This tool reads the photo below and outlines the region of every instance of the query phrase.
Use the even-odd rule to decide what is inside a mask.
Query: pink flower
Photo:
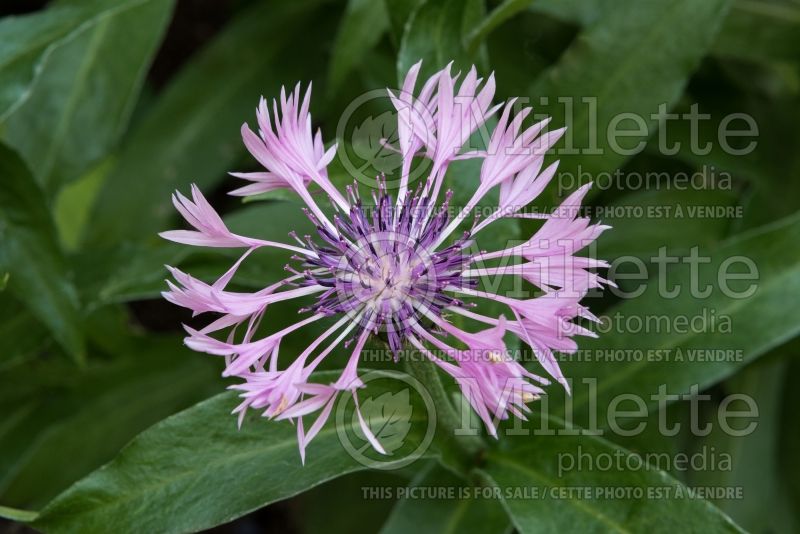
[[[364,386],[357,373],[362,350],[370,336],[381,334],[397,358],[408,345],[418,350],[453,378],[492,436],[497,422],[512,416],[523,418],[550,382],[516,360],[503,341],[509,332],[531,347],[544,373],[568,387],[554,354],[575,352],[575,336],[595,334],[572,321],[597,319],[579,302],[586,292],[609,283],[594,271],[607,263],[577,254],[608,228],[579,215],[588,185],[575,192],[553,213],[532,215],[519,212],[542,192],[556,173],[557,163],[544,167],[544,157],[564,130],[545,131],[547,120],[523,129],[529,107],[512,116],[513,101],[506,104],[486,150],[461,152],[467,140],[493,114],[494,78],[479,79],[473,67],[460,82],[449,66],[428,79],[414,96],[420,63],[411,68],[401,90],[389,95],[398,112],[398,151],[402,154],[401,183],[395,199],[379,178],[373,207],[365,207],[355,186],[340,193],[328,179],[327,166],[335,154],[335,145],[325,150],[320,130],[312,134],[309,87],[301,101],[300,86],[269,106],[263,98],[257,109],[258,134],[242,125],[243,143],[265,171],[233,174],[252,183],[231,193],[242,197],[280,188],[293,189],[304,202],[318,235],[290,244],[254,239],[232,233],[194,185],[191,200],[176,192],[173,203],[193,229],[161,233],[165,239],[196,246],[244,248],[244,254],[216,282],[208,284],[174,268],[165,298],[198,314],[214,314],[214,320],[200,330],[188,328],[187,346],[225,359],[224,375],[241,380],[231,388],[240,391],[239,422],[248,410],[257,410],[267,418],[288,419],[296,424],[301,455],[326,422],[340,393],[353,394],[362,433],[377,452],[386,452],[360,412],[357,391]],[[261,246],[285,249],[298,264],[288,276],[250,294],[226,289],[242,262]],[[534,217],[545,222],[526,243],[501,250],[477,253],[470,252],[477,235],[495,220],[507,217]],[[438,197],[451,161],[462,158],[482,158],[480,182],[470,200],[454,217],[449,213],[450,190]],[[313,304],[300,309],[304,319],[260,338],[256,334],[272,303],[313,296]],[[479,290],[481,276],[520,276],[541,294],[533,298],[515,298]],[[318,321],[327,328],[299,354],[281,354],[281,342],[288,335]],[[314,371],[342,345],[350,351],[339,378],[329,383],[315,382]],[[499,190],[499,210],[468,228],[456,231],[488,192]],[[415,156],[431,160],[431,174],[413,193],[408,189],[409,169]],[[491,318],[470,309],[479,300],[493,300],[506,306],[506,315]],[[329,197],[335,215],[318,205],[308,190],[313,183]],[[446,317],[459,314],[472,329],[457,328]],[[317,414],[309,427],[303,419]],[[227,329],[225,340],[215,337]]]

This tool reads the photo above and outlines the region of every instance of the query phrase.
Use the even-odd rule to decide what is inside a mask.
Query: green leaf
[[[242,122],[254,120],[254,111],[260,95],[277,95],[282,84],[291,86],[297,80],[307,81],[316,64],[314,60],[323,35],[316,35],[314,39],[296,40],[298,24],[321,24],[321,32],[326,25],[308,17],[317,2],[311,2],[260,3],[242,12],[177,75],[130,134],[95,203],[87,244],[115,246],[121,239],[156,238],[154,234],[164,229],[175,212],[170,203],[170,195],[176,189],[187,190],[190,183],[197,183],[204,191],[220,181],[245,151],[238,131]],[[307,61],[297,62],[298,54],[307,54]]]
[[[426,0],[384,0],[391,24],[392,35],[395,42],[399,43],[405,30],[406,25],[414,11]]]
[[[304,534],[327,534],[336,533],[359,534],[376,534],[391,512],[395,502],[394,495],[380,495],[376,498],[369,497],[368,492],[377,491],[404,485],[407,481],[405,470],[398,472],[385,472],[373,470],[365,470],[340,477],[313,488],[292,499],[289,505],[296,522],[303,527],[299,530]],[[358,513],[340,513],[353,506],[353,502],[358,502]],[[416,465],[409,468],[417,469]]]
[[[35,78],[26,89],[24,101],[3,119],[0,128],[4,141],[15,148],[29,164],[33,173],[48,193],[55,191],[60,185],[81,175],[89,166],[103,158],[115,145],[124,131],[153,55],[172,12],[173,1],[149,0],[130,0],[115,2],[92,2],[96,7],[89,10],[79,26],[50,46],[37,63]],[[56,6],[59,11],[69,8]]]
[[[9,272],[8,291],[18,298],[41,321],[49,327],[55,338],[76,361],[82,361],[85,357],[85,348],[81,328],[78,298],[56,238],[54,226],[43,194],[23,162],[13,151],[0,146],[0,214],[0,270]]]
[[[800,117],[800,99],[795,96],[767,98],[744,91],[719,90],[719,81],[714,79],[715,92],[710,96],[699,94],[700,103],[694,111],[706,117],[695,126],[688,121],[675,121],[667,127],[664,139],[670,144],[679,143],[680,147],[676,157],[700,167],[707,167],[728,173],[734,177],[748,181],[753,186],[744,202],[744,215],[737,225],[743,228],[753,228],[790,215],[798,209],[796,199],[800,192],[800,181],[794,178],[800,175],[800,155],[791,151],[787,152],[783,146],[800,144],[800,133],[795,125]],[[729,131],[749,132],[738,139],[728,135]],[[708,146],[707,154],[698,153],[698,147],[703,147],[707,142]],[[724,139],[726,144],[717,141]]]
[[[610,402],[619,395],[633,394],[652,406],[661,385],[665,385],[669,394],[686,394],[694,384],[702,389],[727,377],[745,364],[800,333],[800,328],[789,306],[800,293],[800,249],[794,245],[800,237],[800,214],[763,228],[742,234],[716,247],[697,249],[697,257],[710,257],[710,262],[691,265],[687,262],[672,264],[668,275],[658,276],[648,285],[642,294],[606,311],[614,328],[595,339],[581,339],[582,358],[562,363],[564,375],[573,379],[572,407],[577,415],[585,415],[587,408],[595,413],[599,425],[605,426]],[[559,413],[563,412],[561,393],[552,389],[551,401]],[[592,395],[584,380],[596,381],[596,393]],[[680,293],[667,297],[664,292],[678,289]],[[702,322],[689,326],[688,322],[696,317]],[[743,275],[744,279],[729,279],[728,275]],[[727,278],[727,291],[719,282]],[[687,321],[678,331],[680,318]],[[750,274],[754,265],[756,270],[755,279]],[[694,295],[710,290],[701,298]]]
[[[0,88],[0,123],[21,104],[30,95],[30,86],[40,72],[41,66],[49,54],[55,50],[65,41],[69,41],[72,33],[84,32],[84,25],[91,26],[107,15],[106,8],[113,8],[113,4],[93,1],[79,5],[74,2],[62,2],[55,6],[32,14],[15,17],[7,17],[0,21]]]
[[[715,55],[770,62],[778,60],[797,62],[800,58],[800,34],[798,30],[800,23],[800,8],[791,2],[742,0],[737,0],[733,4],[714,42],[710,52]],[[609,4],[604,0],[536,0],[529,2],[532,11],[549,15],[582,26],[589,26],[599,19]]]
[[[467,33],[485,16],[483,2],[476,0],[430,0],[420,5],[413,13],[406,24],[397,60],[398,80],[402,81],[410,68],[419,60],[423,60],[422,76],[427,76],[444,67],[452,60],[456,71],[461,70],[466,71],[474,62],[476,58],[474,54],[467,51],[466,44]]]
[[[63,187],[56,196],[53,209],[53,214],[60,240],[66,250],[74,251],[78,248],[90,214],[91,207],[108,172],[113,164],[112,160],[106,159],[84,175]]]
[[[97,250],[90,249],[82,251],[73,258],[73,263],[76,274],[76,283],[87,308],[93,310],[104,305],[158,297],[166,287],[164,280],[169,277],[165,265],[178,266],[195,251],[192,247],[166,242],[148,243],[123,241],[116,247],[105,250],[99,262]]]
[[[714,504],[727,513],[741,526],[752,532],[767,530],[778,532],[796,531],[797,517],[783,483],[785,472],[780,461],[779,448],[781,436],[785,431],[781,419],[781,403],[790,381],[782,379],[788,376],[789,360],[765,358],[721,384],[726,397],[735,395],[740,398],[725,407],[732,412],[739,410],[748,411],[751,405],[743,403],[742,396],[747,396],[757,409],[757,417],[744,418],[729,425],[736,433],[715,424],[710,435],[694,439],[688,454],[707,455],[710,449],[718,459],[728,456],[732,463],[727,470],[720,462],[705,469],[691,470],[687,474],[691,486],[741,488],[741,498],[715,500]],[[800,343],[792,342],[774,351],[776,356],[795,356]],[[721,404],[714,402],[704,402],[710,420],[721,412]],[[765,518],[763,509],[770,509],[771,513]],[[756,425],[747,433],[746,428],[752,423]]]
[[[734,5],[722,28],[712,50],[713,54],[762,61],[788,60],[797,64],[800,60],[800,6],[789,2],[768,2],[748,0],[738,0]]]
[[[389,23],[388,16],[383,0],[349,0],[345,12],[343,19],[339,26],[331,57],[329,73],[329,91],[335,91],[342,85],[346,78],[361,62],[369,50],[375,46],[387,30]]]
[[[48,328],[43,324],[17,299],[7,293],[0,293],[0,345],[4,348],[0,353],[0,370],[8,366],[31,357],[52,342],[52,337],[49,336]]]
[[[18,509],[5,506],[0,506],[0,517],[20,522],[29,522],[34,520],[38,516],[38,512]]]
[[[0,401],[3,413],[20,415],[7,418],[0,427],[0,497],[4,503],[27,507],[40,507],[73,482],[111,459],[132,437],[152,424],[222,389],[224,384],[218,377],[219,368],[210,359],[185,349],[179,337],[152,337],[146,340],[129,341],[128,346],[111,361],[95,359],[79,372],[57,362],[29,362],[3,372],[1,379],[6,386]]]
[[[44,508],[33,526],[50,532],[101,532],[116,528],[132,532],[173,531],[196,531],[226,522],[268,504],[294,495],[335,477],[365,468],[342,447],[335,423],[337,407],[329,424],[322,429],[308,448],[305,467],[300,463],[295,427],[287,421],[271,422],[255,414],[248,417],[239,431],[236,427],[236,418],[229,413],[238,403],[236,396],[231,392],[217,396],[163,421],[138,436],[109,464],[77,483]],[[416,427],[401,450],[393,455],[400,461],[421,442]],[[371,384],[358,394],[362,400],[383,393]],[[418,423],[424,410],[416,410]],[[344,421],[350,421],[350,412],[346,412]]]
[[[545,14],[576,24],[583,26],[589,26],[598,19],[607,8],[609,4],[606,0],[536,0],[530,3],[532,11]]]
[[[694,496],[691,490],[633,453],[599,438],[587,436],[541,434],[529,439],[508,440],[507,447],[489,453],[485,465],[481,470],[489,482],[498,487],[506,510],[520,534],[552,532],[646,532],[650,531],[705,532],[742,532],[730,519],[707,502]],[[575,467],[579,455],[584,463],[596,458],[617,458],[611,469]],[[554,430],[562,426],[550,420],[549,425]]]
[[[567,126],[568,130],[559,146],[562,159],[558,174],[571,176],[584,183],[601,173],[615,170],[632,154],[644,147],[644,142],[655,129],[658,122],[652,117],[664,103],[669,108],[681,95],[689,77],[709,48],[727,12],[729,0],[679,0],[671,2],[642,2],[638,0],[620,0],[606,5],[601,18],[580,34],[558,62],[544,73],[531,89],[532,102],[538,112],[551,116],[553,127]],[[616,131],[625,131],[625,138],[610,135]]]
[[[724,237],[730,223],[731,213],[736,213],[737,196],[730,191],[709,189],[683,191],[672,189],[651,189],[625,195],[606,206],[599,206],[597,219],[613,228],[598,238],[598,257],[611,260],[622,256],[631,255],[647,260],[657,252],[657,247],[666,247],[674,253],[689,250],[692,246],[710,247]]]
[[[473,50],[494,30],[516,14],[527,8],[534,0],[504,0],[500,5],[495,8],[468,33],[467,38],[467,50]]]
[[[417,474],[405,492],[413,498],[406,497],[399,500],[380,532],[384,534],[401,534],[409,532],[421,534],[459,533],[464,534],[475,533],[500,534],[508,531],[509,521],[499,502],[490,498],[480,498],[482,488],[469,485],[448,471],[434,464]],[[415,497],[413,491],[419,492]]]

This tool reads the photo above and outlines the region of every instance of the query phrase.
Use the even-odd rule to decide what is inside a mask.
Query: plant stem
[[[463,425],[458,413],[442,384],[435,364],[429,361],[417,361],[406,359],[405,364],[407,371],[424,385],[431,397],[435,408],[435,415],[437,422],[437,434],[444,439],[439,440],[445,455],[450,454],[459,466],[461,471],[468,472],[470,468],[474,466],[475,460],[485,447],[483,440],[477,435],[465,435],[463,430],[459,431]]]

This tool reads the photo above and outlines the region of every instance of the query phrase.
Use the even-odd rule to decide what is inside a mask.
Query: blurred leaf
[[[18,509],[5,506],[0,506],[0,517],[20,522],[29,522],[34,520],[38,516],[38,512]]]
[[[668,272],[655,277],[642,294],[606,311],[614,326],[623,325],[622,331],[612,330],[595,339],[581,339],[581,350],[591,361],[566,361],[561,365],[565,375],[573,380],[574,388],[571,404],[576,414],[585,414],[587,408],[594,411],[600,426],[605,426],[610,401],[619,395],[632,393],[651,405],[660,385],[665,385],[669,394],[686,394],[693,384],[702,389],[727,377],[745,364],[800,333],[800,325],[788,306],[800,293],[800,249],[794,245],[800,237],[800,216],[796,215],[769,226],[742,234],[717,247],[697,250],[697,258],[710,257],[710,262],[673,264]],[[550,396],[558,413],[564,412],[561,393],[553,389]],[[583,379],[596,380],[596,394],[590,395]],[[755,280],[748,276],[748,263],[758,268]],[[688,326],[688,321],[697,316],[703,320],[701,326]],[[686,320],[686,327],[677,332],[676,319]],[[630,326],[629,318],[637,318],[641,327]],[[730,275],[725,290],[719,280]],[[676,290],[680,293],[667,296],[665,292]],[[638,350],[642,352],[641,359],[632,355]],[[615,354],[610,363],[604,355]],[[664,327],[662,319],[669,321],[670,327]]]
[[[73,35],[85,31],[116,10],[113,2],[93,1],[81,4],[77,2],[61,2],[54,6],[28,15],[13,17],[5,17],[0,23],[0,122],[4,121],[7,117],[11,113],[29,97],[31,84],[40,73],[47,56],[71,39]]]
[[[471,497],[473,493],[479,494],[480,489],[467,485],[464,481],[438,465],[433,465],[429,468],[420,472],[410,484],[408,490],[413,491],[415,487],[420,493],[418,497],[400,499],[393,510],[391,515],[381,530],[381,534],[403,534],[409,532],[420,534],[459,533],[500,534],[509,531],[509,520],[499,502],[490,498]],[[452,496],[439,497],[425,489],[437,492],[441,491],[452,492]]]
[[[709,436],[695,439],[690,454],[701,455],[710,448],[718,459],[728,454],[732,462],[729,470],[721,468],[721,462],[711,463],[710,468],[689,471],[689,484],[693,486],[708,487],[741,488],[741,498],[714,501],[717,506],[750,532],[794,532],[792,508],[782,480],[784,472],[780,463],[779,448],[780,438],[784,430],[781,425],[781,402],[784,391],[783,377],[787,375],[788,363],[785,359],[771,361],[765,359],[739,373],[723,384],[725,395],[748,396],[758,409],[756,417],[742,418],[734,424],[726,423],[739,432],[743,432],[747,425],[755,423],[753,430],[748,433],[735,435],[715,423]],[[791,343],[776,350],[795,357],[798,343]],[[719,413],[720,407],[719,403],[703,403],[713,418]],[[731,412],[750,409],[741,400],[727,406]],[[765,517],[764,509],[770,509],[771,513]]]
[[[383,0],[348,0],[343,20],[339,25],[331,56],[329,72],[329,91],[335,91],[341,86],[345,79],[363,59],[368,51],[376,45],[387,29],[389,24],[388,16]]]
[[[83,176],[63,187],[56,197],[54,205],[54,217],[60,240],[66,250],[73,251],[77,249],[89,218],[91,207],[108,172],[114,163],[111,159],[106,159]]]
[[[714,54],[763,61],[787,60],[796,63],[800,62],[800,5],[787,2],[771,2],[748,0],[738,0],[734,4],[712,49]]]
[[[126,126],[151,60],[172,12],[173,1],[151,0],[126,0],[122,2],[106,0],[91,2],[95,9],[86,9],[80,24],[66,36],[51,44],[36,63],[35,78],[26,90],[24,101],[5,117],[0,125],[3,139],[22,155],[48,194],[55,191],[60,185],[81,175],[90,165],[104,157],[116,144]],[[32,15],[48,21],[49,15]],[[66,11],[70,5],[55,8]]]
[[[664,472],[649,465],[641,457],[599,438],[588,436],[538,434],[532,439],[508,440],[505,449],[490,452],[482,471],[490,482],[500,488],[504,504],[515,526],[521,534],[570,531],[581,532],[742,532],[729,518]],[[570,458],[576,463],[578,454],[583,458],[621,458],[609,469],[567,468],[565,458]],[[564,427],[552,420],[547,423],[553,431]]]
[[[398,44],[401,40],[407,23],[412,14],[425,0],[384,0],[391,24],[392,34]]]
[[[495,101],[501,101],[529,94],[532,81],[536,80],[546,69],[557,62],[564,52],[573,42],[577,34],[578,28],[546,15],[531,11],[522,12],[507,20],[487,37],[486,44],[491,62],[491,67],[496,74],[498,83]]]
[[[74,257],[73,262],[77,277],[76,282],[87,309],[92,310],[107,304],[157,297],[167,288],[164,282],[168,275],[165,265],[178,266],[195,251],[192,247],[167,242],[159,243],[139,243],[123,241],[116,247],[110,248],[101,254],[91,249],[82,251]]]
[[[74,485],[49,504],[33,524],[35,528],[53,532],[91,532],[118,529],[141,532],[164,531],[196,531],[226,522],[272,502],[286,498],[343,474],[364,469],[341,445],[335,425],[329,424],[323,428],[309,447],[305,467],[300,463],[295,427],[287,421],[270,422],[254,413],[248,417],[240,430],[236,430],[236,418],[229,414],[239,402],[233,391],[217,396],[163,421],[138,436],[111,463]],[[415,434],[402,449],[413,450],[421,437]],[[378,388],[370,386],[373,396]]]
[[[738,227],[753,228],[790,215],[798,209],[797,197],[800,193],[800,155],[795,151],[787,151],[784,146],[796,146],[800,141],[800,133],[796,126],[800,116],[800,98],[786,97],[765,98],[758,95],[737,93],[723,96],[717,91],[711,95],[700,95],[701,104],[696,111],[707,116],[707,120],[700,121],[693,141],[692,126],[681,120],[668,128],[669,143],[678,142],[682,146],[677,156],[698,166],[711,165],[751,184],[753,189],[744,203],[744,216]],[[710,149],[707,154],[696,149],[710,142]],[[735,132],[749,132],[752,126],[754,135],[736,136]],[[727,136],[728,130],[735,133]],[[724,146],[720,139],[726,140]]]
[[[417,7],[406,24],[397,60],[397,71],[398,79],[401,83],[409,69],[420,60],[424,60],[420,77],[427,76],[447,65],[450,61],[454,61],[455,70],[467,70],[475,61],[475,56],[467,51],[466,38],[469,31],[483,18],[485,8],[481,0],[429,0]]]
[[[541,102],[537,112],[552,116],[554,128],[566,125],[568,129],[560,146],[559,154],[564,155],[559,170],[560,175],[569,175],[584,182],[594,179],[598,173],[616,170],[630,155],[643,147],[643,143],[655,129],[657,122],[651,115],[658,113],[660,105],[672,106],[680,96],[690,76],[708,49],[727,12],[729,0],[678,0],[670,2],[642,2],[638,0],[621,0],[605,5],[601,18],[581,33],[557,63],[543,74],[531,89],[534,107]],[[625,138],[613,138],[615,130],[625,132]],[[592,99],[588,105],[583,98]]]
[[[0,212],[0,270],[9,271],[8,291],[17,297],[40,320],[49,327],[56,339],[76,361],[84,361],[85,349],[81,328],[78,298],[56,238],[55,231],[44,195],[23,162],[13,151],[0,146]]]
[[[365,497],[365,493],[373,489],[393,488],[406,482],[397,472],[383,472],[376,470],[366,470],[342,476],[311,489],[292,499],[289,505],[296,520],[301,526],[300,531],[304,534],[327,534],[336,533],[359,534],[376,534],[392,510],[395,500],[392,495],[375,498]],[[351,508],[354,502],[358,502],[358,513],[341,513]]]
[[[800,58],[800,34],[797,29],[800,24],[800,6],[793,2],[744,0],[735,0],[710,50],[711,54],[763,61],[787,60],[795,62]],[[534,0],[529,2],[532,11],[544,13],[581,26],[589,26],[599,19],[610,3],[605,0]]]
[[[255,202],[275,200],[280,201],[296,201],[298,198],[297,194],[294,190],[283,188],[273,189],[273,190],[248,196],[242,199],[242,204],[247,204]]]
[[[14,413],[21,408],[24,414],[0,428],[0,493],[3,503],[26,507],[41,506],[74,481],[111,459],[135,435],[157,421],[202,399],[223,387],[212,360],[183,348],[180,338],[171,336],[129,342],[126,352],[115,355],[114,361],[104,362],[96,360],[78,373],[55,361],[28,363],[4,372],[1,377],[6,388],[0,399],[4,413]]]
[[[504,0],[501,4],[496,7],[473,28],[469,30],[467,37],[467,49],[472,51],[495,29],[521,11],[527,8],[534,0]]]
[[[736,209],[737,196],[730,191],[709,189],[680,191],[675,189],[649,189],[623,196],[606,206],[598,206],[596,218],[613,228],[600,236],[597,243],[598,257],[611,261],[621,256],[632,255],[646,260],[657,253],[656,247],[666,247],[673,253],[687,251],[694,246],[708,247],[717,243],[725,234],[730,222],[731,211]]]
[[[242,12],[204,49],[196,55],[163,92],[128,138],[95,203],[87,243],[114,246],[122,239],[148,238],[153,240],[175,213],[170,203],[170,194],[176,189],[186,190],[192,181],[206,191],[220,181],[244,151],[239,132],[241,123],[254,120],[253,111],[261,94],[276,96],[282,84],[292,85],[297,78],[307,80],[314,67],[321,34],[311,39],[296,40],[298,25],[315,23],[308,15],[319,2],[314,1],[259,3]],[[298,54],[308,54],[303,62],[297,62]],[[291,53],[284,53],[291,42]]]
[[[530,3],[531,11],[545,13],[554,17],[563,19],[572,23],[587,27],[600,18],[603,12],[607,10],[610,3],[608,0],[535,0]]]
[[[11,365],[21,359],[28,358],[53,341],[46,326],[37,320],[30,311],[25,308],[23,304],[9,294],[0,294],[0,371],[7,365]]]

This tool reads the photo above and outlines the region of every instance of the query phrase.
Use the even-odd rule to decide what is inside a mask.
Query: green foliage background
[[[714,531],[791,532],[800,528],[800,470],[798,464],[800,398],[792,386],[800,325],[800,4],[795,0],[325,0],[231,2],[229,20],[165,82],[156,84],[150,70],[175,11],[172,0],[56,0],[38,12],[0,19],[0,501],[0,515],[48,532],[150,532],[199,530],[226,523],[271,503],[290,498],[293,520],[302,532],[387,532]],[[565,376],[597,379],[600,425],[613,396],[629,392],[648,399],[664,383],[672,393],[688,393],[694,384],[711,397],[709,415],[726,393],[741,392],[754,397],[760,409],[757,431],[741,439],[716,432],[702,439],[685,432],[676,437],[529,436],[489,443],[479,463],[455,461],[446,440],[438,440],[426,457],[392,475],[366,471],[342,450],[332,425],[310,447],[307,466],[300,467],[292,426],[253,419],[238,433],[216,360],[187,352],[177,330],[160,328],[147,303],[159,298],[167,263],[200,274],[219,273],[230,257],[193,251],[158,240],[157,232],[178,225],[169,194],[195,183],[208,192],[221,189],[227,171],[251,168],[238,134],[262,94],[269,97],[298,80],[314,82],[313,116],[330,139],[347,104],[366,91],[393,86],[419,58],[428,74],[450,62],[497,73],[499,99],[525,95],[557,125],[568,125],[574,147],[587,148],[592,127],[602,133],[620,112],[649,117],[664,103],[678,114],[695,104],[712,119],[700,123],[700,138],[715,143],[705,156],[688,150],[691,132],[682,121],[666,135],[684,148],[667,157],[656,146],[657,120],[627,141],[647,141],[646,149],[630,157],[613,152],[600,135],[601,154],[563,155],[560,171],[598,173],[615,171],[728,172],[734,188],[636,190],[622,186],[595,192],[593,206],[742,206],[743,217],[731,220],[681,218],[605,221],[616,227],[599,241],[598,258],[651,257],[663,246],[680,257],[695,247],[713,259],[698,276],[718,290],[717,267],[731,255],[746,255],[759,266],[759,288],[749,299],[733,300],[716,291],[702,302],[685,291],[675,300],[660,297],[655,278],[639,298],[621,301],[609,296],[588,302],[594,312],[629,317],[694,315],[702,306],[732,317],[730,334],[710,329],[696,334],[610,332],[582,344],[582,349],[740,349],[742,362],[675,362],[565,363]],[[361,500],[361,485],[423,486],[742,486],[743,500],[662,499]],[[556,457],[579,446],[592,454],[690,453],[710,445],[734,458],[732,470],[574,472],[558,478]],[[270,199],[246,205],[228,199],[223,211],[232,228],[277,239],[308,224],[292,200]],[[720,118],[746,112],[758,121],[758,146],[745,157],[724,153],[715,142]],[[253,288],[280,276],[286,258],[265,253],[246,265],[236,283]],[[597,125],[584,105],[567,117],[558,97],[597,97]],[[576,425],[588,424],[587,390],[577,388],[572,398]],[[454,180],[457,198],[478,176],[466,165]],[[687,287],[691,274],[686,264],[670,265],[670,281]],[[490,239],[522,238],[531,228],[513,223]],[[682,422],[688,417],[685,403],[675,402],[668,412]],[[276,320],[290,322],[292,310],[284,308]],[[406,445],[419,440],[417,420]],[[346,172],[334,162],[334,176],[346,180]],[[542,202],[552,206],[560,193],[553,191]]]

